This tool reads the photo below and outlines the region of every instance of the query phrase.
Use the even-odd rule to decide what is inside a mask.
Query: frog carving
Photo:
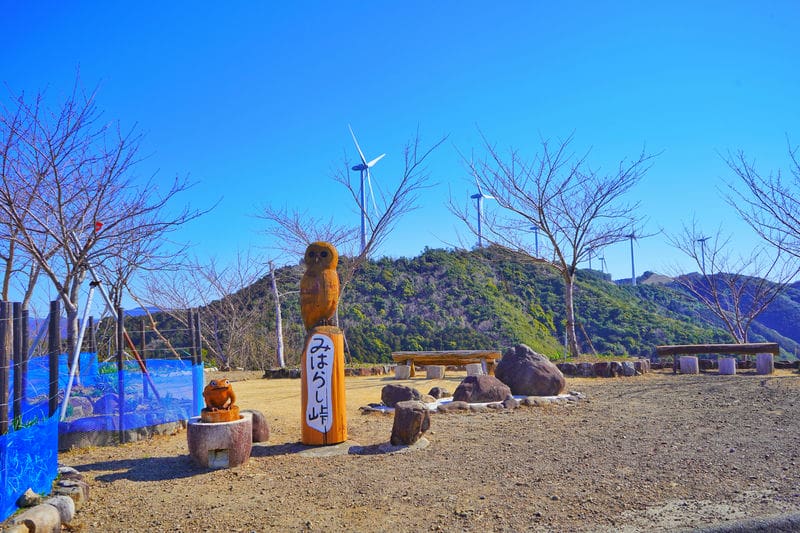
[[[208,385],[204,388],[203,395],[206,405],[206,409],[210,411],[221,410],[229,410],[235,405],[236,397],[231,384],[225,377],[220,379],[211,380]]]

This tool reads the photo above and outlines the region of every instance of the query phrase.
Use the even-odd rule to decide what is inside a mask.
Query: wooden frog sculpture
[[[220,410],[224,409],[229,411],[234,405],[236,400],[236,396],[230,383],[225,377],[217,380],[211,380],[208,385],[204,388],[203,395],[206,405],[206,409],[210,411]]]

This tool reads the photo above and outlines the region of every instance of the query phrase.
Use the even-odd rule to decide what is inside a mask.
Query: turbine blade
[[[373,166],[380,160],[387,155],[384,153],[379,156],[371,161],[367,163],[366,162],[367,167],[371,167]]]
[[[357,141],[351,126],[348,124],[349,129],[355,145],[359,154],[361,160],[364,165],[367,165],[367,162],[361,149]]]
[[[374,213],[377,215],[378,214],[378,210],[371,181],[371,173],[368,168],[366,172],[367,174],[367,180],[374,209]]]
[[[475,180],[475,182],[478,189],[478,193],[482,195],[483,196],[484,194],[481,187],[476,175]]]

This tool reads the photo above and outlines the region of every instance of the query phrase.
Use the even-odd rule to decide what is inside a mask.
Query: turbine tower
[[[636,280],[634,262],[634,252],[633,243],[636,238],[635,232],[625,236],[630,239],[631,259],[632,281],[632,285],[636,286]]]
[[[483,192],[476,177],[476,185],[478,189],[477,193],[469,197],[476,200],[477,212],[478,245],[479,249],[483,247],[482,240],[482,230],[483,208],[483,199],[494,199],[494,196],[487,195]]]
[[[706,272],[705,267],[705,245],[706,241],[710,239],[710,237],[703,237],[695,240],[701,244],[702,269],[702,273],[705,275]],[[712,267],[713,269],[713,264]]]
[[[368,162],[365,157],[357,141],[351,126],[347,124],[360,158],[361,163],[352,167],[352,170],[360,172],[360,191],[361,225],[360,229],[361,247],[362,254],[366,247],[366,221],[367,217],[366,204],[365,178],[369,188],[375,210],[377,213],[377,207],[375,203],[374,193],[372,189],[370,169],[381,159],[386,155],[385,153]]]

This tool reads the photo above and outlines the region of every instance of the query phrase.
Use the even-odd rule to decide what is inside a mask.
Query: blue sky
[[[374,169],[374,181],[392,186],[402,169],[402,147],[418,127],[425,142],[449,134],[449,140],[431,159],[430,172],[437,186],[426,193],[419,210],[405,218],[380,252],[385,256],[415,256],[424,248],[473,239],[444,205],[450,194],[466,202],[473,189],[457,152],[481,151],[479,129],[500,148],[515,147],[532,156],[541,137],[558,139],[574,132],[576,149],[590,148],[593,166],[612,169],[620,158],[635,156],[643,147],[661,154],[632,197],[640,201],[650,231],[676,231],[694,216],[709,233],[721,224],[736,235],[735,245],[748,250],[756,243],[718,193],[730,175],[719,153],[742,149],[764,169],[787,168],[786,134],[800,144],[800,69],[798,64],[800,3],[796,2],[375,2],[258,2],[226,4],[201,2],[0,2],[0,79],[14,92],[47,89],[50,96],[60,99],[70,88],[78,68],[85,87],[100,86],[99,103],[107,118],[146,133],[143,149],[150,157],[137,169],[145,177],[157,170],[164,179],[185,174],[198,183],[183,200],[201,208],[222,199],[217,209],[187,227],[180,237],[195,243],[195,254],[224,261],[239,249],[270,246],[255,215],[262,205],[336,212],[341,221],[357,219],[356,207],[331,176],[344,157],[357,158],[346,126],[351,123],[368,158],[388,153]],[[667,271],[681,257],[658,235],[637,243],[635,271]],[[603,252],[613,278],[630,277],[630,250],[623,242]],[[278,257],[280,263],[295,263],[298,258]]]

